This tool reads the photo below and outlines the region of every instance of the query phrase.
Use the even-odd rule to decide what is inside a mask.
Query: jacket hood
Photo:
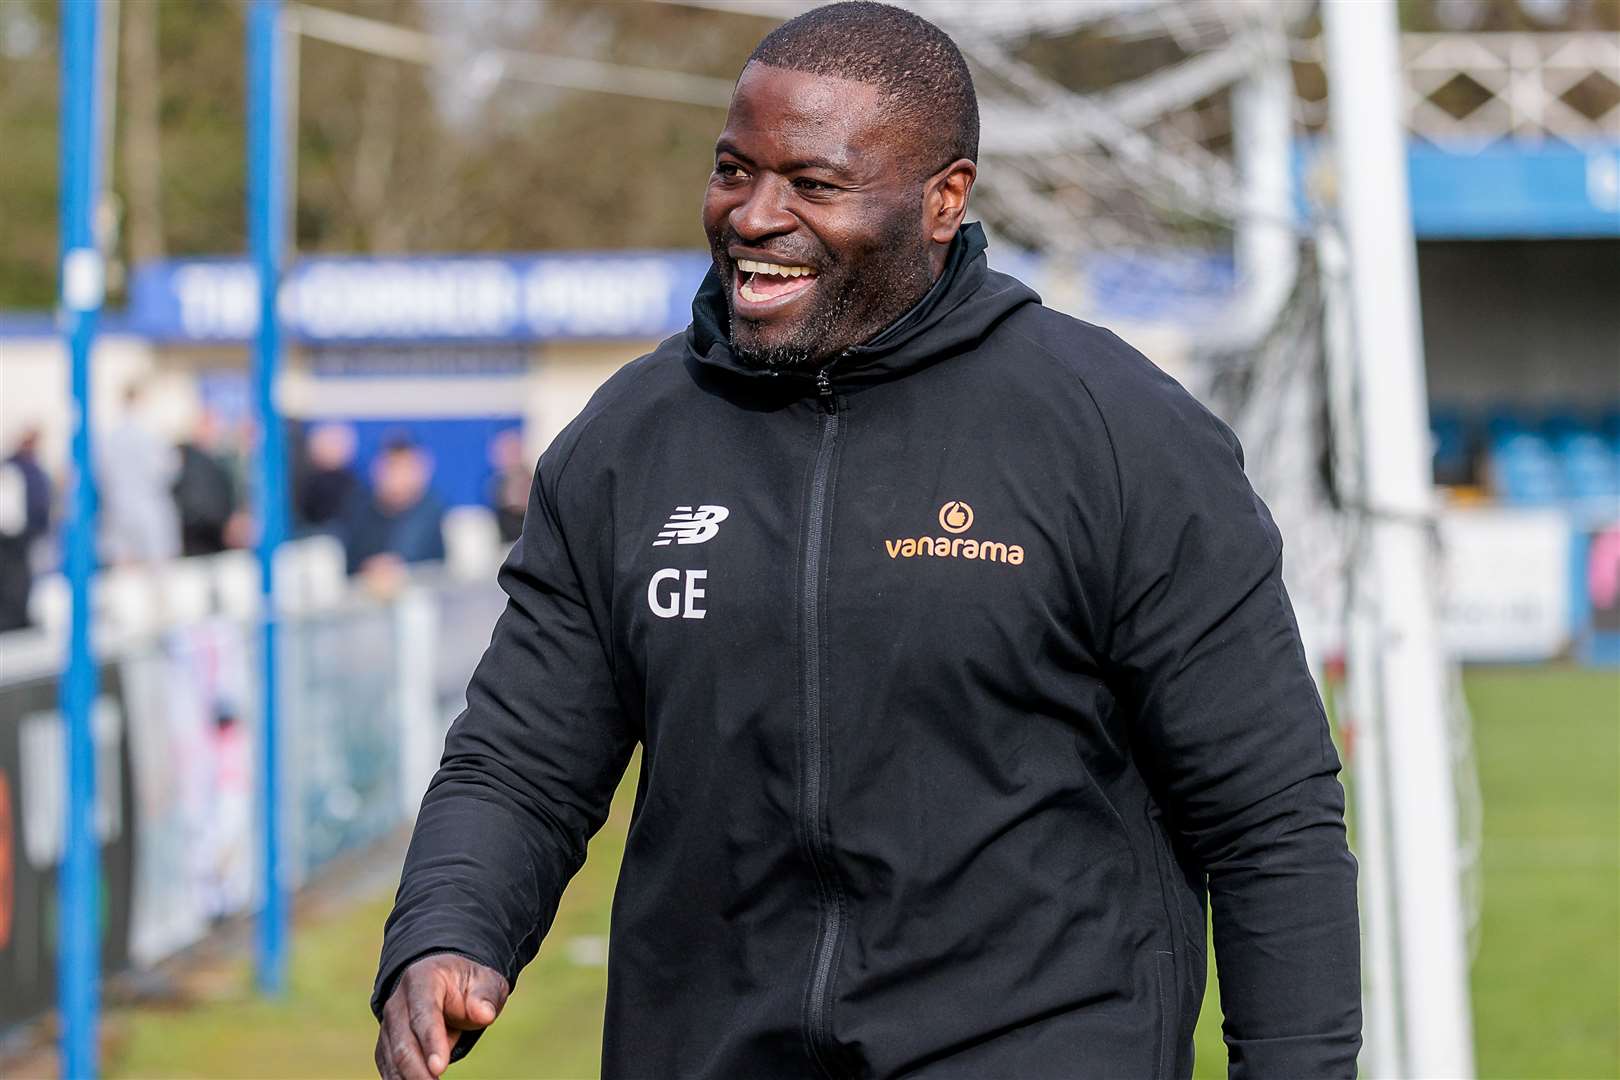
[[[880,381],[926,365],[980,340],[1011,311],[1025,304],[1040,303],[1040,296],[1017,279],[989,269],[986,260],[987,239],[979,222],[964,223],[953,240],[944,269],[921,300],[867,342],[846,350],[830,364],[831,373],[845,381]],[[814,371],[765,370],[744,363],[730,350],[727,286],[712,266],[693,300],[693,319],[684,336],[688,354],[700,363],[750,377],[796,376],[810,382]]]

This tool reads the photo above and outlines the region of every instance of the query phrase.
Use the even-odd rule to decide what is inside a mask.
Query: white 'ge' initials
[[[684,571],[674,568],[665,568],[655,572],[648,585],[647,598],[651,611],[660,618],[671,618],[678,616],[690,619],[703,619],[707,609],[697,607],[697,602],[705,597],[705,590],[698,584],[706,579],[708,570],[694,570]],[[674,583],[673,587],[662,591],[659,586],[665,582]]]

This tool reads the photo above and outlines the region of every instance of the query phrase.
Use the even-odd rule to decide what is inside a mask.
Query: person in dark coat
[[[294,508],[296,522],[301,532],[330,532],[340,528],[344,516],[356,499],[364,496],[363,487],[353,468],[356,441],[353,429],[342,423],[323,423],[313,428],[305,440],[295,479]]]
[[[509,544],[515,542],[521,534],[532,474],[532,461],[525,461],[521,429],[512,428],[501,432],[490,441],[489,456],[493,472],[486,484],[487,502],[494,512],[502,542]]]
[[[227,528],[238,509],[239,495],[232,472],[217,452],[222,430],[218,417],[212,411],[204,410],[191,436],[177,446],[179,458],[173,491],[180,522],[182,554],[186,556],[215,554],[228,548]]]
[[[31,427],[22,434],[13,453],[0,464],[0,631],[24,628],[30,623],[28,610],[33,578],[33,548],[50,530],[53,489],[49,478],[37,460],[39,432]]]
[[[475,1046],[551,933],[559,901],[639,747],[634,808],[614,898],[601,1058],[606,1078],[1189,1078],[1206,974],[1206,915],[1211,917],[1231,1077],[1353,1077],[1362,1036],[1356,865],[1346,843],[1339,759],[1282,581],[1282,536],[1246,478],[1237,437],[1171,378],[1114,334],[1046,307],[1028,286],[989,267],[983,227],[965,219],[978,156],[978,109],[966,61],[944,32],[903,9],[860,1],[818,7],[773,29],[737,78],[702,207],[714,265],[694,298],[690,328],[614,374],[539,459],[521,535],[497,577],[508,598],[419,809],[373,983],[377,1070],[387,1080],[436,1076]]]

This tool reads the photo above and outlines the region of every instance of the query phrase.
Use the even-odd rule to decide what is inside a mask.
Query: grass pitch
[[[1478,1068],[1482,1077],[1598,1078],[1620,1076],[1620,674],[1557,668],[1475,670],[1466,679],[1485,803],[1484,912],[1472,981]],[[358,1077],[374,1075],[371,1057],[377,1029],[366,1005],[390,895],[381,895],[339,916],[310,920],[297,928],[288,996],[274,1003],[253,998],[246,959],[226,976],[233,993],[186,1009],[128,1008],[109,1018],[114,1038],[103,1063],[108,1077]],[[498,1022],[469,1057],[446,1074],[454,1079],[597,1076],[606,970],[601,963],[629,805],[628,785],[561,905],[553,932]],[[1220,1038],[1218,994],[1213,973],[1197,1037],[1199,1077],[1223,1077],[1227,1061]]]

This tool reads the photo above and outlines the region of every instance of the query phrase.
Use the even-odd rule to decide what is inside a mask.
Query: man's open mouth
[[[736,259],[735,296],[740,300],[738,307],[744,309],[766,309],[783,304],[812,285],[817,272],[809,266],[772,263],[749,259]]]

